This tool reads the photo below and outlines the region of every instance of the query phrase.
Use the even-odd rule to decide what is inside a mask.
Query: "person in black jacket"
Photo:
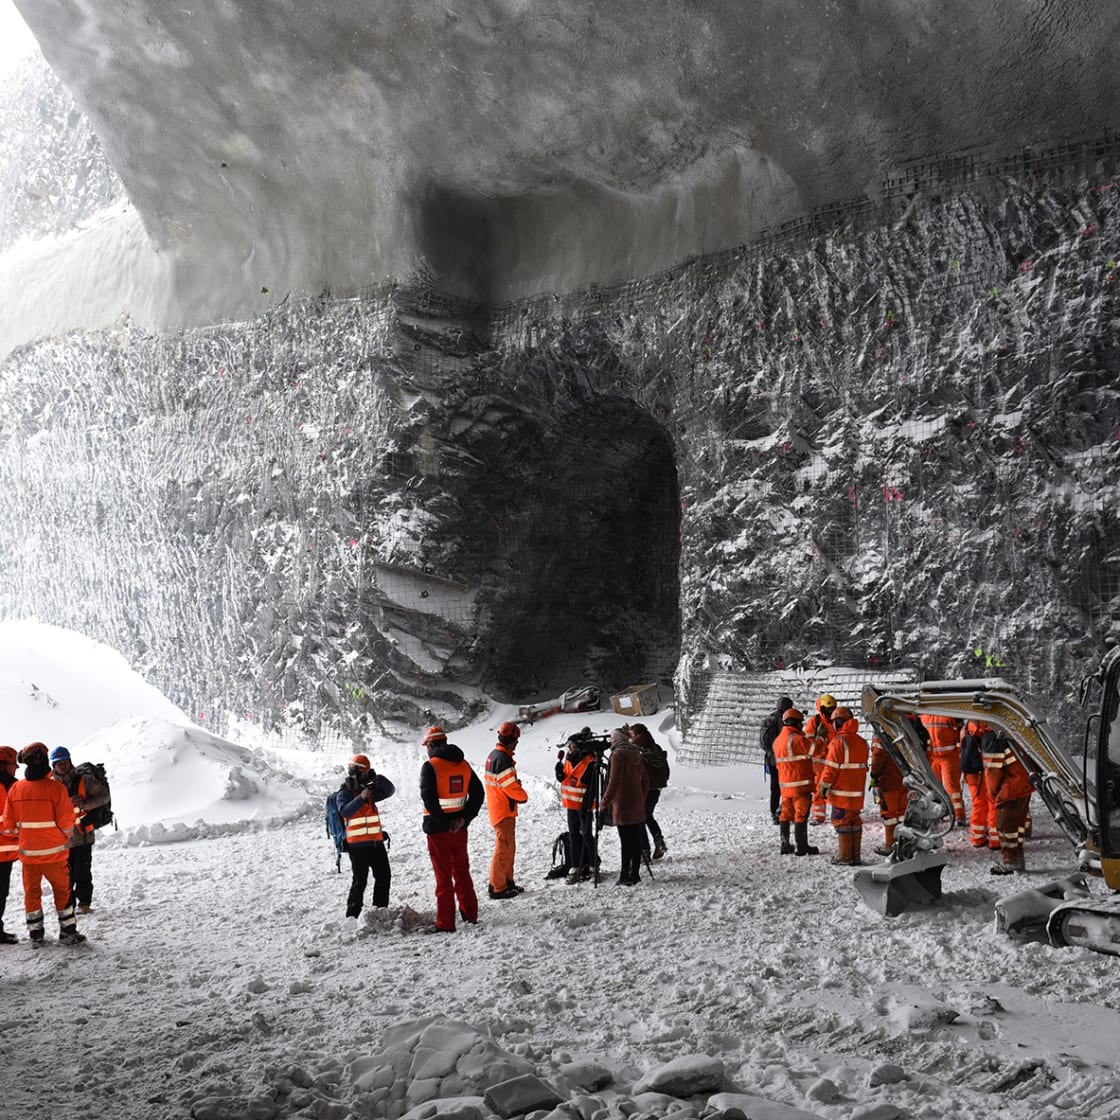
[[[363,905],[364,894],[371,871],[374,881],[372,904],[375,908],[388,907],[391,873],[387,850],[388,835],[384,831],[377,803],[388,799],[395,791],[394,785],[387,777],[374,773],[368,756],[359,753],[351,759],[346,780],[335,795],[336,804],[346,827],[346,849],[351,863],[352,879],[347,901],[346,917],[359,918]]]
[[[781,730],[783,713],[794,707],[792,699],[787,696],[780,696],[777,701],[778,707],[764,719],[760,731],[760,742],[764,757],[764,773],[769,776],[770,786],[770,813],[774,823],[779,824],[781,795],[773,744]]]
[[[480,810],[485,798],[484,786],[458,746],[449,743],[441,727],[428,728],[423,741],[428,753],[428,760],[422,764],[420,775],[420,794],[424,809],[423,827],[436,880],[436,919],[433,932],[451,932],[455,930],[456,901],[461,918],[472,925],[478,920],[478,900],[470,873],[467,829]]]
[[[642,838],[642,861],[650,857],[650,837],[653,842],[652,859],[659,860],[665,856],[667,847],[662,830],[654,815],[662,791],[669,783],[670,769],[666,752],[653,738],[644,724],[636,723],[629,726],[628,732],[632,744],[638,751],[646,768],[649,780],[649,787],[646,797],[646,817]]]

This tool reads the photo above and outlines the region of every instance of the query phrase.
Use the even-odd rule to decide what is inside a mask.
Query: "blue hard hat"
[[[49,758],[50,763],[53,764],[58,761],[66,760],[70,760],[70,752],[65,746],[57,746],[50,751]]]

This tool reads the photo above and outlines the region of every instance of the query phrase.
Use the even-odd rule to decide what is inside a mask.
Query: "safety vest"
[[[812,744],[797,727],[784,726],[773,743],[773,748],[782,796],[794,797],[799,793],[811,794],[814,785],[811,754]]]
[[[11,862],[18,858],[18,844],[14,836],[6,836],[0,833],[0,863]],[[0,783],[0,817],[2,817],[7,800],[7,789]]]
[[[990,746],[995,749],[984,752],[983,759],[985,784],[990,795],[997,805],[1010,801],[1030,797],[1033,789],[1028,772],[1005,739],[997,736]]]
[[[384,837],[379,812],[375,803],[365,802],[360,809],[346,821],[346,841],[348,845],[361,844],[366,844],[377,841],[382,841]]]
[[[517,803],[527,800],[527,796],[519,781],[511,749],[499,743],[487,758],[484,774],[484,781],[489,819],[492,824],[497,824],[506,819],[518,815]]]
[[[961,722],[957,719],[952,717],[939,715],[921,715],[920,720],[930,734],[930,754],[949,754],[959,749],[959,742],[961,727]]]
[[[818,710],[815,715],[810,716],[804,727],[803,734],[810,740],[812,757],[819,763],[824,760],[828,752],[828,745],[838,733],[838,728]]]
[[[584,783],[585,775],[593,760],[593,755],[588,754],[577,763],[573,765],[569,760],[564,762],[564,776],[561,786],[561,801],[564,809],[579,811],[584,808],[584,799],[588,788]]]
[[[453,814],[462,811],[467,803],[472,769],[465,759],[459,762],[454,762],[438,757],[432,757],[428,760],[436,776],[436,789],[439,806],[444,813]],[[426,807],[423,815],[429,815]]]
[[[841,730],[832,741],[821,779],[822,785],[829,786],[827,796],[829,803],[843,808],[860,809],[864,802],[869,753],[868,743],[855,730]],[[851,722],[844,727],[852,727]]]
[[[69,842],[75,826],[75,812],[64,786],[47,776],[41,779],[16,781],[8,792],[7,802],[4,810],[2,829],[6,843],[12,837],[17,837],[17,855],[26,864],[45,864],[68,861]]]

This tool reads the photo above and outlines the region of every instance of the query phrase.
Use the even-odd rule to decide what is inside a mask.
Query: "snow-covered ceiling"
[[[488,299],[643,275],[692,255],[746,242],[758,231],[832,201],[875,193],[891,169],[906,161],[958,151],[1003,152],[1024,144],[1102,133],[1115,126],[1120,72],[1114,64],[1120,7],[1086,0],[697,0],[604,4],[599,0],[458,0],[429,6],[407,0],[15,0],[48,59],[87,111],[193,318],[264,306],[286,291],[343,291],[424,268],[450,288]]]

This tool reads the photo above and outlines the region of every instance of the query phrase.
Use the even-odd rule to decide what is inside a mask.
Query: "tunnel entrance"
[[[541,439],[526,472],[525,502],[510,515],[480,638],[485,664],[483,685],[492,695],[507,702],[555,694],[576,684],[594,684],[608,693],[636,683],[669,681],[678,659],[680,638],[679,598],[680,510],[678,479],[672,445],[664,430],[632,400],[598,398],[552,425]]]

